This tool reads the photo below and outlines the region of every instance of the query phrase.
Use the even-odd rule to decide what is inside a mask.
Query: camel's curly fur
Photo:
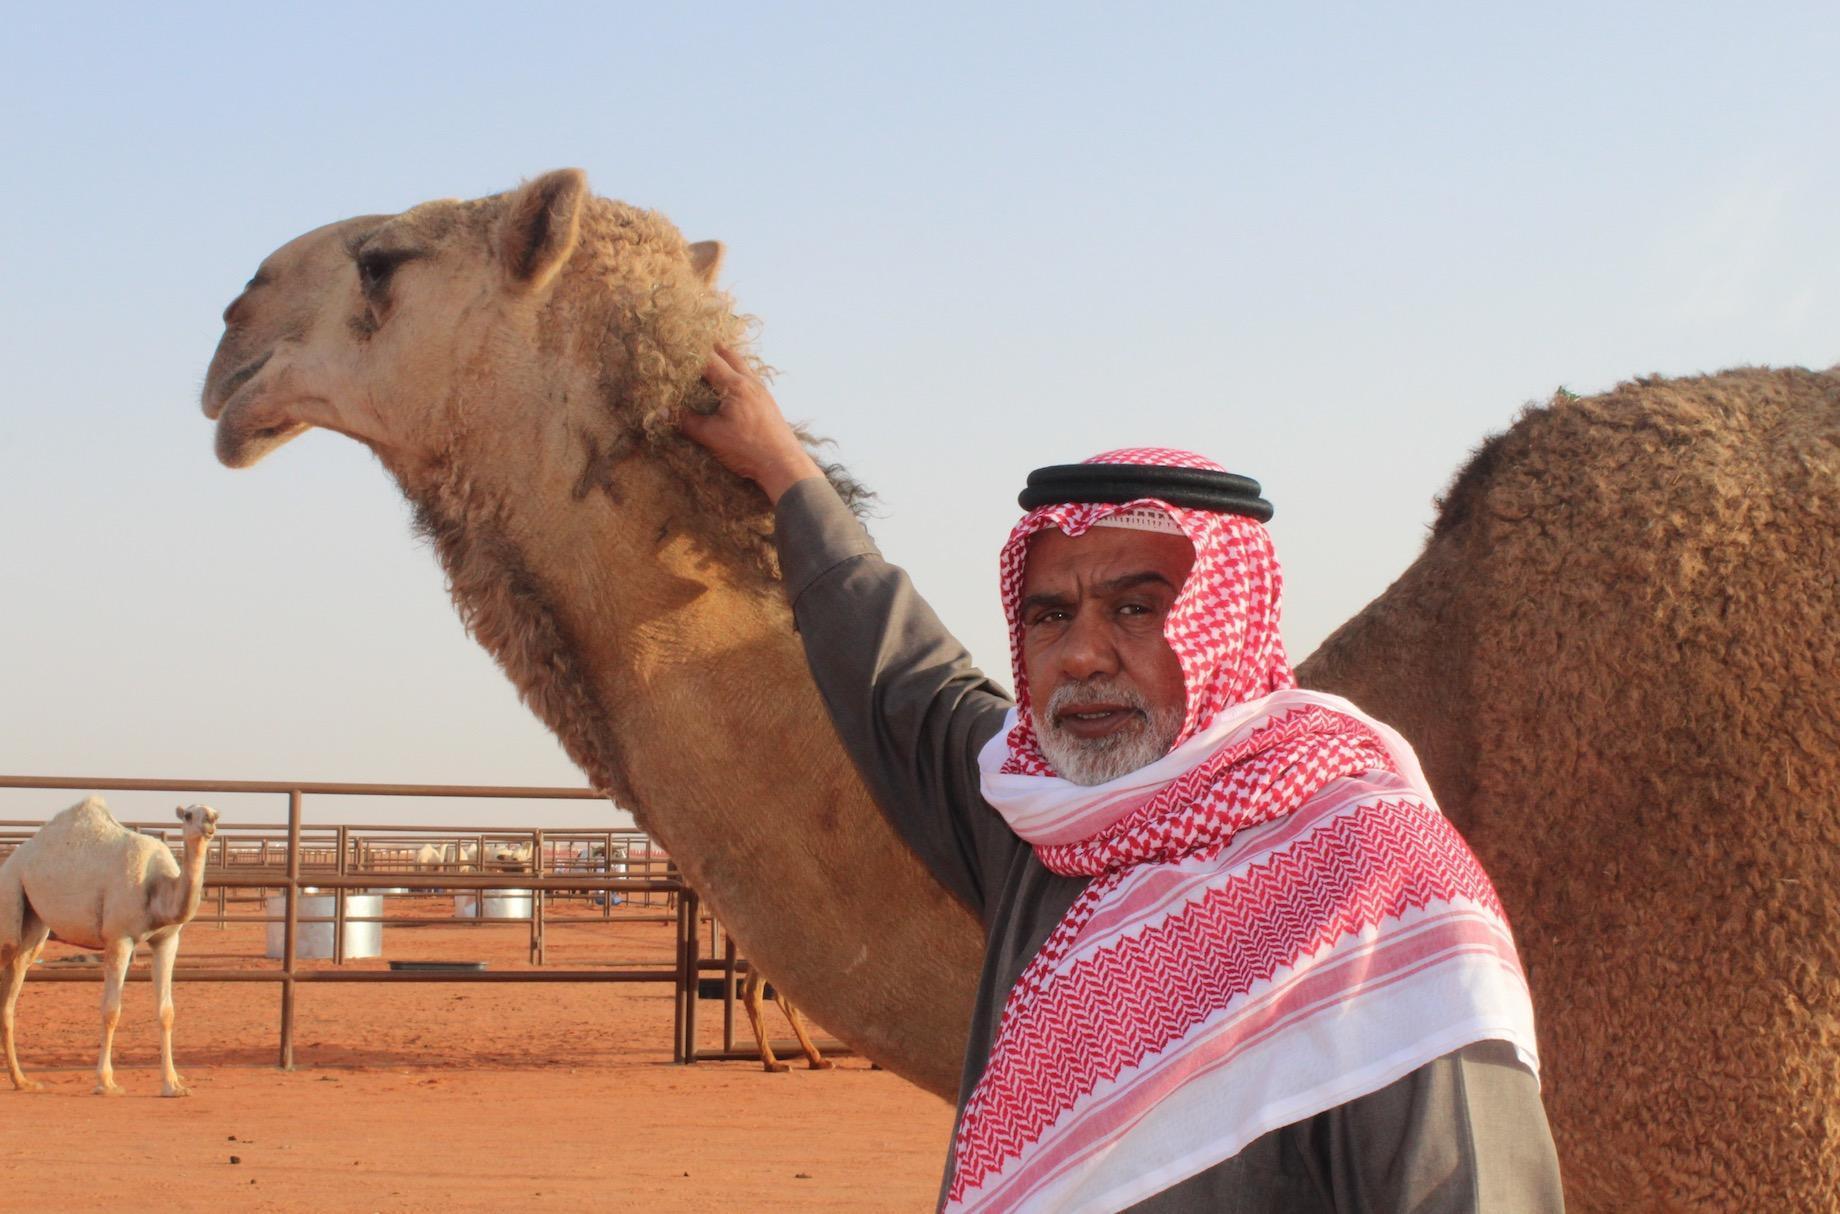
[[[559,355],[570,342],[597,340],[601,396],[617,427],[609,438],[583,435],[585,461],[578,494],[597,489],[619,497],[616,466],[641,443],[684,484],[696,507],[686,520],[721,544],[747,552],[768,578],[778,574],[771,538],[771,516],[756,486],[718,471],[708,450],[685,440],[677,428],[681,410],[714,400],[700,373],[715,344],[745,349],[754,319],[736,312],[731,295],[695,278],[682,236],[669,220],[655,212],[596,196],[582,206],[579,241],[571,263],[559,278],[551,313],[562,321],[540,335]],[[823,468],[845,500],[860,509],[872,495],[837,463]],[[752,353],[745,356],[757,372],[772,374]],[[802,432],[810,446],[823,441]]]
[[[1485,445],[1451,485],[1424,555],[1389,591],[1334,635],[1299,671],[1310,684],[1345,692],[1422,743],[1438,797],[1481,856],[1509,909],[1533,984],[1545,1065],[1545,1092],[1574,1209],[1840,1209],[1840,607],[1840,373],[1753,369],[1682,380],[1642,379],[1588,400],[1562,392]]]

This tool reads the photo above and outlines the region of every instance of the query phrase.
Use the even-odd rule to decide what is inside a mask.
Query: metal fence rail
[[[175,981],[271,982],[281,986],[278,1067],[293,1068],[296,987],[302,983],[505,982],[670,982],[675,990],[673,1060],[681,1064],[733,1055],[733,976],[737,971],[731,944],[726,958],[702,955],[700,927],[705,920],[698,895],[674,875],[637,877],[596,871],[542,876],[545,831],[464,828],[448,835],[531,838],[533,871],[419,873],[394,870],[355,873],[346,870],[352,832],[406,830],[402,827],[314,827],[313,836],[332,834],[334,860],[321,871],[303,873],[303,798],[346,795],[547,800],[601,800],[605,797],[591,789],[497,786],[351,783],[312,781],[174,780],[0,775],[0,789],[266,794],[287,797],[285,851],[279,866],[230,864],[207,872],[204,884],[224,898],[232,889],[280,889],[285,896],[283,950],[278,969],[175,969]],[[543,961],[543,892],[601,894],[662,895],[676,925],[675,957],[670,967],[488,971],[302,970],[297,963],[298,899],[307,887],[339,892],[336,916],[308,918],[305,922],[333,922],[342,962],[344,891],[380,889],[532,891],[532,964]],[[726,976],[724,1050],[713,1052],[696,1047],[698,978],[711,970]],[[55,971],[30,974],[32,981],[100,981],[100,973]],[[609,832],[571,830],[553,834],[596,839]],[[148,971],[130,971],[129,980],[149,981]],[[7,828],[43,824],[0,823],[0,840]],[[374,916],[349,921],[391,922],[388,917]],[[404,833],[432,833],[418,826]]]

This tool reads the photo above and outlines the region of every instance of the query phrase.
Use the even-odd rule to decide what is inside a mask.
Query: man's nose
[[[1076,613],[1063,637],[1060,658],[1061,671],[1065,677],[1081,681],[1100,675],[1118,673],[1119,661],[1114,637],[1102,612],[1087,609]]]

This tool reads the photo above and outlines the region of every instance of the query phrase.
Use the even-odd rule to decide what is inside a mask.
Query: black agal
[[[1260,496],[1261,487],[1255,479],[1230,473],[1184,467],[1129,464],[1088,463],[1042,467],[1030,473],[1018,501],[1023,510],[1064,503],[1120,503],[1151,497],[1176,506],[1241,515],[1265,523],[1273,517],[1273,505]]]

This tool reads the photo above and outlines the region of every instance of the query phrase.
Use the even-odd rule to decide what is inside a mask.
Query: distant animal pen
[[[0,789],[252,794],[287,797],[286,826],[222,826],[211,842],[200,907],[191,924],[279,924],[279,965],[244,969],[187,967],[183,947],[174,981],[274,983],[280,986],[278,1067],[293,1068],[296,987],[311,983],[670,983],[675,991],[672,1059],[678,1063],[759,1057],[735,1043],[736,980],[748,965],[661,848],[638,830],[303,824],[303,801],[310,796],[455,797],[528,800],[604,800],[594,790],[575,788],[220,780],[174,780],[0,775]],[[489,917],[500,924],[528,924],[530,969],[501,970],[433,966],[346,970],[347,924],[412,925],[442,922],[426,915],[352,915],[349,897],[386,893],[446,892],[469,898],[475,919],[487,917],[488,901],[500,902]],[[675,923],[674,959],[668,964],[597,968],[546,968],[546,901],[584,897],[610,919],[617,901],[628,904],[621,917],[663,919]],[[697,997],[712,981],[719,982],[723,1008],[722,1048],[698,1047]],[[330,926],[332,970],[300,966],[301,927]],[[44,821],[0,820],[0,860],[41,826]],[[35,967],[31,981],[100,981],[99,967],[75,969]],[[301,915],[301,898],[331,896],[330,915]],[[126,826],[167,842],[171,824],[124,822]],[[261,901],[263,914],[232,914],[232,906]],[[269,913],[271,892],[282,904],[280,915]],[[137,968],[128,979],[146,981],[149,973]],[[702,951],[703,929],[708,928],[710,950]],[[529,909],[514,913],[525,896]]]

